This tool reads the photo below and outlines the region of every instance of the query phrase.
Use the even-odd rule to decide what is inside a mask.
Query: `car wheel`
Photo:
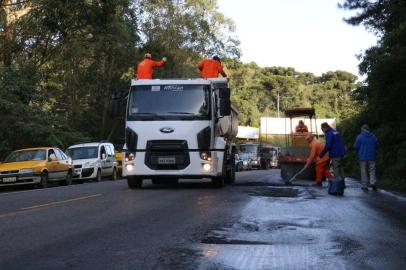
[[[117,180],[117,175],[118,177],[117,173],[117,169],[115,167],[113,170],[112,179],[113,181]]]
[[[43,172],[41,175],[40,185],[39,183],[40,188],[47,188],[48,186],[48,174],[47,172]]]
[[[71,185],[72,183],[72,172],[73,171],[69,170],[66,177],[65,182],[66,185]]]
[[[127,179],[128,187],[131,189],[139,189],[141,188],[143,183],[143,179],[142,178],[133,176],[134,177],[128,177]]]
[[[97,173],[95,180],[97,182],[101,182],[102,180],[101,170],[99,169],[98,168]]]

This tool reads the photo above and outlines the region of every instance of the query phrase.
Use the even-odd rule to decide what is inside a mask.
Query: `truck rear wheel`
[[[235,182],[235,165],[231,165],[231,166],[230,170],[227,171],[225,179],[225,183],[228,184],[234,184]]]
[[[234,184],[235,180],[236,165],[235,164],[235,154],[233,153],[228,161],[229,165],[229,169],[226,171],[226,175],[224,180],[226,184]],[[224,167],[222,168],[227,168],[225,167]]]
[[[143,180],[142,178],[133,176],[134,177],[128,177],[127,179],[128,187],[131,189],[140,189],[142,186]]]

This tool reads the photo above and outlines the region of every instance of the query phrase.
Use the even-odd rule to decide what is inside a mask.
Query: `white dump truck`
[[[153,184],[176,183],[180,178],[189,179],[196,179],[209,178],[215,187],[220,187],[225,184],[232,184],[235,180],[235,160],[236,148],[233,143],[238,131],[238,117],[237,112],[231,105],[227,78],[209,79],[132,80],[127,99],[125,134],[125,144],[123,156],[123,175],[127,180],[130,189],[142,188],[143,179],[151,179]],[[112,98],[113,112],[117,105]]]

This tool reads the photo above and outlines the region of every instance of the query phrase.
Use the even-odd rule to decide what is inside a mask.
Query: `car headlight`
[[[20,168],[19,173],[24,174],[34,173],[35,170],[31,168],[23,168],[25,169],[21,169]]]
[[[83,166],[84,168],[88,168],[95,167],[97,163],[95,162],[87,162],[83,164]]]
[[[243,161],[243,165],[247,165],[249,163],[247,161]]]

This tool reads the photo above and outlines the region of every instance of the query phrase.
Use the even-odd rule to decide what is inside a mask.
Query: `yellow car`
[[[71,159],[62,151],[58,148],[50,147],[40,147],[38,148],[33,148],[18,150],[11,153],[0,166],[0,186],[22,185],[29,184],[36,184],[43,188],[47,187],[49,181],[64,181],[65,185],[70,185],[72,181],[73,164]]]
[[[122,175],[122,152],[115,151],[117,152],[115,152],[115,156],[117,163],[117,171],[119,176],[121,177]]]

